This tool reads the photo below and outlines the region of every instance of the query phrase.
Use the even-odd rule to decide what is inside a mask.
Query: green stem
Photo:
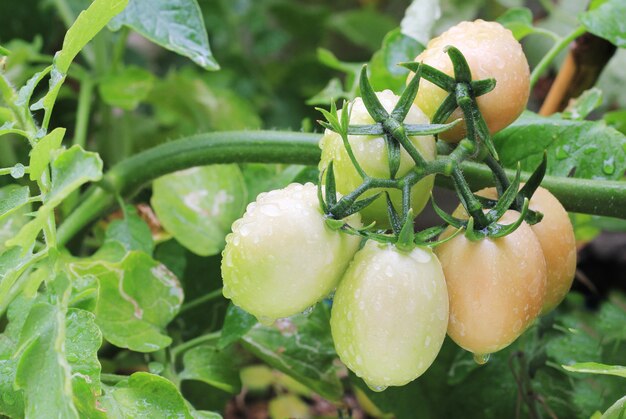
[[[59,228],[57,242],[61,245],[65,244],[76,234],[103,214],[115,204],[115,195],[131,196],[148,183],[163,175],[196,166],[220,163],[249,162],[317,165],[321,154],[318,144],[321,134],[273,131],[250,131],[246,132],[226,132],[203,134],[169,142],[135,155],[114,166],[97,186],[92,187],[86,196],[81,199],[81,203]],[[546,176],[541,185],[550,190],[562,203],[568,211],[615,217],[626,218],[626,182],[601,180],[593,180]],[[466,179],[473,190],[493,185],[492,172],[486,165],[464,161],[461,166]],[[444,176],[437,176],[437,183],[447,187],[453,187],[452,180]],[[514,179],[515,172],[507,169],[506,174],[509,179]],[[523,171],[521,178],[525,182],[531,174]],[[449,157],[440,157],[436,162],[444,162],[443,168]]]
[[[222,296],[222,288],[218,288],[220,289],[215,290],[193,300],[183,305],[180,309],[178,315],[197,307]]]
[[[176,346],[171,349],[171,358],[174,362],[179,355],[192,348],[207,342],[211,342],[217,340],[221,336],[221,331],[215,332],[200,336],[183,343]]]
[[[79,93],[77,114],[75,128],[75,133],[73,143],[85,149],[86,143],[88,126],[91,109],[92,99],[94,84],[91,75],[88,74],[81,79],[80,93]]]
[[[572,41],[586,32],[586,30],[583,26],[579,26],[568,35],[560,39],[561,40],[553,45],[553,46],[533,70],[530,77],[530,85],[531,91],[541,75],[545,72],[552,62],[561,51],[569,45]]]
[[[196,166],[223,163],[247,162],[301,164],[316,165],[320,158],[320,150],[318,146],[320,135],[294,132],[266,131],[243,131],[239,132],[223,132],[202,134],[163,144],[135,155],[114,166],[104,177],[98,186],[92,187],[79,205],[60,227],[58,233],[58,244],[64,244],[83,228],[113,206],[115,202],[114,195],[130,196],[153,180],[166,174]]]

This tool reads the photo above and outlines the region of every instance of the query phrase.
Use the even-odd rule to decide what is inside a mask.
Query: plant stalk
[[[117,164],[106,174],[101,182],[91,188],[85,196],[81,198],[81,203],[59,227],[57,241],[59,245],[64,245],[79,232],[113,207],[116,193],[128,198],[153,180],[163,175],[195,166],[224,163],[248,162],[317,165],[321,154],[318,144],[321,134],[278,131],[241,131],[202,134],[166,143],[135,155]],[[621,218],[626,219],[626,182],[546,176],[541,184],[557,197],[568,211]],[[485,165],[466,161],[461,164],[464,175],[472,190],[476,190],[493,185],[492,171]],[[453,189],[453,180],[444,176],[437,176],[437,185]],[[515,177],[514,170],[504,170],[509,180]],[[521,179],[526,182],[531,173],[522,172]],[[437,161],[446,162],[449,157],[440,155]]]

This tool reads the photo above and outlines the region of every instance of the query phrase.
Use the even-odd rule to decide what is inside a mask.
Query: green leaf
[[[11,247],[0,254],[0,312],[4,311],[9,302],[11,288],[29,264],[32,258],[30,253],[19,247]]]
[[[237,394],[241,389],[241,384],[238,367],[236,363],[236,354],[233,349],[232,346],[226,349],[222,349],[209,345],[203,345],[191,349],[185,352],[183,359],[184,370],[178,376],[184,380],[197,380],[230,393]]]
[[[219,66],[212,54],[201,10],[196,0],[130,0],[127,8],[117,17],[111,21],[110,26],[111,30],[118,30],[123,26],[128,26],[153,42],[171,51],[189,58],[198,65],[207,70],[218,70]]]
[[[228,308],[218,343],[218,348],[223,349],[242,338],[247,333],[257,324],[257,319],[253,316],[240,308],[231,303]]]
[[[55,58],[54,64],[57,70],[62,74],[66,74],[72,61],[76,56],[84,47],[111,19],[122,11],[126,6],[129,0],[95,0],[88,9],[80,13],[77,19],[67,32],[64,39],[62,50],[58,52]]]
[[[115,419],[136,418],[179,418],[192,419],[193,417],[184,399],[174,384],[165,378],[145,372],[137,372],[115,386],[105,388],[105,394],[99,400],[101,407],[106,413],[107,418]]]
[[[403,34],[417,41],[425,46],[432,37],[432,31],[435,24],[441,15],[440,0],[413,0],[406,10],[400,25]],[[416,57],[414,56],[409,59],[412,60]]]
[[[30,247],[43,227],[50,213],[70,194],[84,184],[90,181],[98,181],[102,176],[102,162],[97,153],[84,151],[80,146],[76,145],[69,149],[61,151],[53,161],[51,165],[51,189],[44,199],[44,204],[38,210],[34,219],[22,227],[18,234],[6,242],[7,246],[21,246],[25,248]]]
[[[566,370],[572,372],[585,373],[596,374],[613,375],[626,378],[626,366],[612,365],[608,365],[600,363],[592,362],[583,362],[569,365],[561,365]]]
[[[354,44],[365,48],[371,51],[376,51],[386,33],[394,29],[397,23],[385,14],[379,13],[373,9],[357,9],[338,13],[334,13],[328,22],[328,26],[344,36]]]
[[[404,67],[397,65],[403,62],[412,61],[424,50],[424,46],[413,38],[401,32],[400,29],[395,29],[387,34],[383,40],[382,46],[373,56],[370,62],[369,69],[371,73],[370,77],[370,81],[375,90],[391,89],[394,93],[399,94],[404,89],[405,83],[409,70]]]
[[[18,348],[21,355],[17,368],[15,379],[16,386],[24,391],[25,403],[25,416],[36,418],[79,418],[74,402],[72,390],[72,374],[70,366],[65,357],[65,314],[59,306],[41,302],[33,306],[23,327]]]
[[[96,323],[100,328],[105,339],[117,346],[140,352],[151,352],[168,346],[171,342],[171,338],[162,332],[165,327],[177,314],[183,299],[183,293],[177,278],[163,265],[155,261],[143,252],[131,251],[120,262],[94,261],[87,260],[70,263],[69,268],[75,278],[97,278],[98,286],[98,297],[95,309]]]
[[[3,188],[0,188],[0,221],[13,213],[28,203],[29,195],[29,189],[27,186],[9,185]],[[10,225],[11,221],[8,220],[0,224],[0,231],[4,231],[6,224]],[[0,237],[4,236],[0,232]]]
[[[97,404],[96,396],[100,395],[101,391],[100,373],[101,367],[98,357],[98,351],[102,343],[102,335],[95,321],[95,316],[88,311],[77,309],[69,309],[66,316],[66,327],[65,356],[70,365],[72,374],[72,388],[74,396],[74,403],[81,417],[87,417],[91,418],[104,417]]]
[[[250,163],[241,165],[241,168],[246,186],[247,194],[247,201],[254,201],[260,193],[283,188],[294,181],[305,170],[306,166],[296,165],[268,164],[253,163]]]
[[[575,169],[574,178],[586,178],[621,179],[626,168],[626,136],[600,121],[575,121],[563,119],[557,115],[552,117],[544,117],[526,111],[516,122],[494,136],[495,144],[503,164],[508,167],[516,167],[517,161],[521,161],[522,170],[533,171],[542,161],[544,150],[547,150],[548,166],[547,174],[559,176],[569,176]]]
[[[518,41],[531,34],[535,31],[532,22],[533,17],[530,9],[524,7],[522,8],[511,8],[498,18],[497,21],[512,32],[514,36]]]
[[[343,86],[340,79],[336,78],[332,78],[322,90],[313,96],[306,100],[306,104],[311,106],[316,105],[322,105],[326,106],[332,101],[340,99],[351,99],[350,93],[343,90]]]
[[[343,390],[337,374],[337,368],[335,364],[336,355],[334,348],[329,326],[329,315],[328,308],[323,304],[318,304],[309,316],[301,314],[285,319],[280,319],[272,326],[264,326],[258,323],[243,336],[242,341],[245,348],[271,366],[289,375],[323,397],[330,400],[339,400],[342,396]]]
[[[55,55],[51,72],[48,91],[42,99],[31,106],[32,110],[44,109],[45,111],[43,126],[47,128],[51,113],[60,89],[65,79],[71,63],[77,55],[84,47],[113,17],[119,13],[126,7],[128,0],[95,0],[85,11],[81,12],[77,19],[67,32],[64,39],[62,49]]]
[[[105,242],[117,242],[127,251],[137,250],[145,253],[151,256],[154,249],[154,242],[150,228],[142,218],[138,216],[133,207],[129,207],[123,219],[114,221],[108,226],[105,237]]]
[[[56,128],[37,142],[31,151],[30,156],[30,180],[35,181],[39,180],[49,164],[52,157],[52,152],[60,148],[64,136],[66,131],[64,128]]]
[[[624,134],[626,134],[626,110],[622,110],[618,111],[608,112],[603,117],[607,124],[612,127]]]
[[[602,105],[603,97],[602,91],[599,89],[594,87],[584,92],[572,102],[571,102],[563,112],[562,116],[567,119],[579,120],[583,120],[593,111]]]
[[[213,165],[194,168],[166,175],[154,181],[151,203],[164,228],[176,238],[181,244],[198,255],[207,256],[219,253],[225,245],[225,237],[234,221],[241,216],[247,201],[245,183],[238,165]]]
[[[624,419],[626,416],[626,396],[616,401],[599,419]]]
[[[100,95],[104,102],[112,106],[121,108],[127,110],[133,110],[148,97],[153,87],[155,78],[153,74],[143,68],[132,66],[126,68],[119,72],[110,74],[103,78],[98,87]]]
[[[609,41],[619,47],[626,48],[626,22],[623,17],[626,15],[626,3],[622,0],[606,0],[590,10],[579,15],[579,20],[587,29],[590,32]]]

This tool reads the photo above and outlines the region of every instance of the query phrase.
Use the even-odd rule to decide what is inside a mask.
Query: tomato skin
[[[322,154],[319,169],[325,171],[332,159],[337,191],[341,194],[347,194],[357,188],[363,182],[358,173],[353,166],[340,136],[327,129],[320,143]],[[348,138],[356,158],[365,172],[371,177],[390,178],[388,163],[387,148],[383,136],[366,136],[350,135]],[[386,199],[384,195],[360,212],[366,225],[375,220],[379,228],[390,228],[389,224]],[[412,189],[411,204],[415,216],[425,207],[433,186],[434,176],[428,176],[419,182]],[[409,138],[426,161],[433,161],[436,156],[436,148],[434,136],[415,136]],[[356,98],[353,104],[350,120],[351,124],[371,124],[375,122],[368,113],[361,98]],[[430,121],[417,106],[412,106],[405,120],[406,124],[426,124]],[[381,103],[388,112],[392,111],[399,98],[389,90],[376,93]],[[396,177],[401,177],[409,172],[414,165],[413,161],[406,151],[402,148],[400,167]],[[401,192],[396,189],[386,189],[389,193],[396,209],[400,212],[402,200]],[[362,198],[374,195],[384,189],[373,189],[363,194]]]
[[[445,276],[450,300],[450,319],[448,327],[448,334],[460,347],[479,355],[483,355],[495,352],[509,345],[528,327],[541,311],[546,289],[546,264],[540,244],[529,225],[524,222],[514,232],[504,237],[493,239],[487,238],[474,242],[469,241],[464,235],[460,234],[436,248],[436,253],[441,262]],[[499,222],[506,224],[513,223],[520,215],[515,211],[507,211]],[[450,227],[441,237],[448,237],[454,230]]]
[[[235,304],[254,315],[264,323],[270,323],[278,318],[287,317],[303,311],[325,297],[334,289],[359,246],[360,238],[331,230],[326,224],[318,202],[316,186],[311,183],[303,185],[294,183],[282,189],[260,194],[255,202],[248,205],[246,213],[232,225],[233,232],[227,236],[222,262],[223,294]],[[362,226],[357,213],[348,219],[351,225],[358,227]]]
[[[570,289],[575,275],[577,260],[576,242],[573,227],[566,211],[557,198],[544,188],[539,187],[532,196],[529,205],[530,209],[541,212],[544,216],[541,222],[531,226],[542,248],[546,262],[547,272],[547,285],[542,314],[546,314],[557,306],[565,297]],[[496,188],[487,188],[476,193],[482,196],[493,199],[497,198]]]
[[[515,39],[510,31],[498,23],[478,20],[471,22],[462,22],[430,41],[424,51],[414,59],[418,62],[422,62],[438,69],[453,77],[453,67],[448,54],[443,51],[446,46],[451,45],[460,50],[466,58],[471,71],[473,80],[492,78],[496,79],[496,87],[490,92],[477,98],[478,105],[491,133],[496,133],[513,122],[526,107],[530,91],[530,72],[528,63],[520,43]],[[415,102],[431,119],[439,106],[449,93],[422,78]],[[439,138],[455,143],[466,136],[466,124],[462,123],[452,129],[439,135]],[[458,108],[451,116],[449,122],[464,116]]]
[[[429,248],[417,248],[408,253],[400,251],[392,245],[382,245],[370,240],[357,254],[341,281],[335,294],[331,315],[331,330],[337,353],[344,364],[364,380],[372,389],[404,385],[421,375],[432,363],[439,351],[445,337],[448,320],[448,296],[441,265]]]

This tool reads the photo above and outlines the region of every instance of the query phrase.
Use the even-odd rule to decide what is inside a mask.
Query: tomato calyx
[[[432,119],[433,124],[445,122],[451,116],[455,109],[460,108],[464,114],[467,130],[467,137],[473,141],[484,145],[490,154],[497,159],[498,155],[493,144],[487,125],[479,110],[476,98],[493,90],[497,82],[492,78],[473,81],[470,68],[463,54],[456,47],[448,45],[444,50],[449,56],[453,66],[454,78],[435,68],[423,63],[412,62],[408,63],[401,63],[400,65],[414,72],[416,79],[418,72],[424,78],[449,93],[435,113]]]

